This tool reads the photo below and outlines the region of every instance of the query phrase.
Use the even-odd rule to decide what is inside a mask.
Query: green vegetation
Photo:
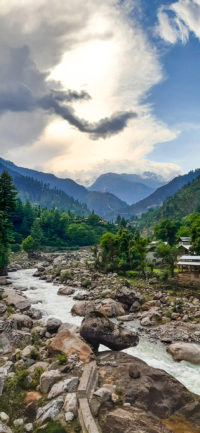
[[[145,256],[147,241],[147,239],[140,237],[139,231],[130,232],[129,229],[121,227],[116,234],[110,233],[108,232],[103,235],[100,242],[102,253],[101,258],[96,259],[96,265],[101,268],[107,272],[112,271],[118,272],[120,274],[125,275],[126,272],[131,270],[139,272],[144,274],[145,262]]]
[[[10,176],[5,172],[3,172],[0,177],[0,275],[6,275],[6,270],[8,263],[9,249],[9,245],[12,240],[12,221],[11,223],[13,213],[15,208],[16,201],[15,196],[16,198],[16,190],[13,184]]]
[[[56,360],[57,360],[59,365],[63,365],[67,363],[68,358],[66,354],[62,353],[60,353],[56,355]]]

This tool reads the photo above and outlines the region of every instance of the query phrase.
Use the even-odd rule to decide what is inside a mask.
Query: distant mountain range
[[[147,172],[142,175],[128,174],[121,174],[107,173],[99,177],[92,186],[88,189],[72,180],[59,178],[52,174],[46,173],[17,166],[11,162],[0,158],[0,174],[4,169],[11,175],[20,195],[23,200],[29,199],[32,203],[36,203],[49,208],[54,203],[58,209],[68,210],[72,210],[75,214],[86,215],[93,210],[99,215],[109,220],[114,219],[117,215],[121,215],[127,219],[135,215],[139,216],[151,209],[159,208],[166,199],[174,195],[185,185],[189,184],[200,175],[200,168],[187,174],[176,177],[165,185],[162,185],[163,180],[153,173]],[[143,195],[149,195],[135,203],[128,205],[132,197],[136,198]],[[107,191],[107,189],[115,191],[118,197],[112,193]],[[124,197],[124,201],[120,199],[119,196]],[[157,184],[159,187],[155,190]],[[193,200],[193,196],[189,199]]]
[[[140,216],[142,214],[146,212],[150,209],[154,209],[160,207],[167,198],[172,196],[185,185],[189,184],[191,182],[199,176],[200,176],[200,169],[194,170],[196,171],[191,171],[187,174],[180,176],[175,177],[175,178],[165,185],[159,188],[153,193],[146,198],[142,200],[137,203],[130,206],[125,209],[121,209],[119,213],[126,218],[129,218],[134,215]],[[192,196],[191,199],[192,201]]]
[[[84,186],[78,184],[72,180],[59,178],[51,174],[25,168],[17,166],[11,162],[0,158],[0,172],[6,170],[13,178],[15,184],[19,191],[19,196],[28,199],[33,202],[37,202],[43,206],[47,206],[45,196],[42,192],[42,188],[45,184],[46,191],[49,190],[48,195],[50,196],[52,190],[52,199],[48,205],[49,208],[51,201],[57,205],[58,201],[55,202],[55,193],[62,192],[66,194],[63,196],[63,209],[66,210],[66,201],[71,199],[78,200],[79,204],[80,212],[82,214],[84,208],[91,211],[94,210],[99,215],[103,217],[107,217],[107,215],[113,212],[115,213],[120,208],[127,208],[127,203],[126,203],[110,193],[104,193],[92,191],[88,191]],[[30,178],[39,182],[41,185],[35,183],[35,187],[31,193],[30,184]],[[41,193],[36,195],[33,191],[41,189]],[[73,201],[72,211],[75,205]],[[79,205],[76,202],[76,207]],[[61,202],[59,206],[62,206]]]
[[[142,175],[130,174],[123,174],[109,173],[103,174],[97,178],[95,182],[88,188],[91,191],[108,192],[112,193],[122,200],[131,205],[143,199],[153,193],[156,189],[164,184],[163,180],[155,174],[150,172],[146,172]]]

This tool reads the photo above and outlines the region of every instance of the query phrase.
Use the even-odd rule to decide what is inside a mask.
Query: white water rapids
[[[36,269],[29,269],[27,270],[20,270],[9,274],[9,277],[15,287],[25,287],[28,289],[25,293],[28,299],[34,303],[36,303],[35,308],[40,309],[43,315],[42,321],[46,321],[48,317],[54,317],[58,318],[64,322],[68,322],[80,326],[82,318],[78,316],[72,316],[70,311],[74,303],[73,296],[59,296],[57,293],[59,286],[48,282],[32,276]],[[145,338],[141,337],[138,346],[127,349],[125,352],[141,359],[153,367],[162,369],[169,373],[182,383],[191,391],[200,395],[200,366],[194,365],[190,363],[183,361],[179,363],[174,362],[170,355],[166,351],[166,347],[159,342],[155,343],[150,342]]]

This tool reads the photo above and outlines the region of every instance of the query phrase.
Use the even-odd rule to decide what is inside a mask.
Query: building
[[[178,272],[178,277],[182,280],[186,282],[192,282],[190,281],[196,282],[200,282],[200,256],[194,255],[195,256],[188,255],[184,255],[179,258],[178,264],[177,262]]]
[[[189,254],[191,250],[192,245],[191,244],[191,238],[189,237],[180,237],[178,240],[178,250],[179,254],[178,255],[180,256]]]

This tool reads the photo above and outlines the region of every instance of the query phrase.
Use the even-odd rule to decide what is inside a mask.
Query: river
[[[33,276],[36,269],[27,269],[9,273],[9,277],[15,287],[20,286],[26,287],[28,289],[25,294],[29,300],[36,304],[35,307],[41,310],[43,316],[42,320],[46,321],[48,317],[54,317],[58,318],[64,322],[68,322],[80,326],[82,319],[80,316],[71,316],[71,309],[74,303],[73,296],[59,296],[57,293],[59,286],[52,283],[49,283]],[[162,344],[160,342],[156,343],[149,342],[146,338],[141,337],[138,346],[127,349],[125,352],[141,359],[153,367],[162,369],[169,373],[182,383],[191,391],[200,395],[200,367],[184,361],[178,363],[174,362],[170,355],[166,351],[166,347]]]

